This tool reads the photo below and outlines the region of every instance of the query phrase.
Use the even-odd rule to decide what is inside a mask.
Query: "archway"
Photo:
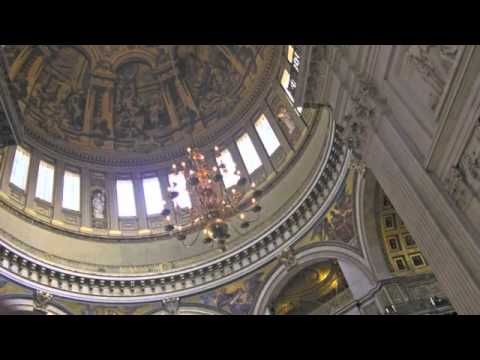
[[[261,290],[257,298],[254,309],[253,314],[266,314],[269,306],[271,302],[294,276],[311,265],[317,263],[324,261],[333,260],[337,261],[347,282],[353,297],[353,302],[360,301],[376,289],[376,281],[367,264],[361,256],[350,249],[336,245],[326,244],[303,248],[299,253],[294,255],[295,266],[291,269],[285,264],[280,264],[272,273]]]

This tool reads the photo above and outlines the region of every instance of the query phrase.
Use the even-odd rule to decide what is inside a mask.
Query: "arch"
[[[129,50],[128,52],[120,54],[120,55],[113,59],[112,64],[112,69],[115,74],[119,68],[127,63],[132,62],[139,62],[144,64],[150,67],[150,69],[154,69],[156,66],[156,59],[149,53],[139,49],[134,50]]]
[[[34,301],[31,296],[13,295],[7,295],[3,296],[0,296],[0,307],[9,311],[13,313],[18,313],[27,314],[31,313],[33,315],[36,311],[38,315],[38,311],[34,305]],[[55,303],[51,303],[47,305],[45,311],[45,315],[74,315],[62,306]]]
[[[371,172],[367,170],[364,176],[357,176],[355,187],[354,209],[355,219],[359,241],[361,245],[364,254],[377,279],[387,279],[393,277],[385,253],[383,241],[380,237],[378,231],[378,226],[377,221],[378,217],[376,213],[378,192],[377,189],[379,185]]]
[[[363,287],[362,294],[354,294],[354,298],[357,299],[369,293],[376,285],[376,280],[370,270],[367,262],[359,255],[351,249],[336,244],[326,243],[326,244],[310,246],[303,248],[299,253],[295,254],[296,266],[289,271],[286,265],[282,264],[277,267],[268,278],[256,299],[253,314],[256,315],[265,314],[268,306],[272,300],[294,276],[307,267],[318,262],[331,259],[337,259],[341,266],[343,272],[346,267],[350,271],[356,271],[355,285],[359,285]],[[347,281],[351,287],[352,278],[351,274],[344,274]]]
[[[222,310],[210,306],[193,304],[183,304],[179,307],[176,315],[228,315],[228,313]],[[146,315],[170,315],[162,306],[155,309],[145,314]]]

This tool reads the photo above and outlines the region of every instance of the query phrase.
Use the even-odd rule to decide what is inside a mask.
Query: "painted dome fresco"
[[[170,154],[182,141],[191,142],[194,134],[199,145],[205,145],[239,120],[267,88],[273,73],[272,66],[278,46],[266,45],[46,45],[15,45],[6,49],[14,91],[24,118],[26,135],[38,142],[68,155],[74,155],[79,150],[87,152],[98,161],[112,157],[116,159],[139,158],[148,154],[160,154],[158,159],[162,159],[162,155]]]

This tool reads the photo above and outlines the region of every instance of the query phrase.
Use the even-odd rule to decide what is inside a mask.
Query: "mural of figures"
[[[344,190],[340,192],[334,204],[325,217],[318,222],[314,227],[312,236],[314,241],[339,241],[349,243],[353,240],[355,236],[353,210],[352,188],[353,178],[352,172],[347,178]]]
[[[12,69],[15,69],[13,87],[25,117],[27,127],[47,139],[111,150],[145,152],[153,151],[174,142],[172,135],[185,130],[188,136],[195,130],[208,128],[212,122],[225,121],[252,96],[255,88],[261,86],[260,76],[267,67],[265,52],[273,50],[272,45],[20,45],[8,48],[8,58]]]
[[[240,281],[213,291],[200,295],[200,300],[202,304],[216,307],[234,315],[248,315],[253,308],[255,297],[265,275],[263,272],[259,272],[245,280]]]

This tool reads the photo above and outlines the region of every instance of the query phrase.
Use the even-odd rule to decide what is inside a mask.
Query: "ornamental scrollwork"
[[[358,170],[361,175],[366,171],[366,165],[362,158],[362,153],[368,140],[368,136],[373,130],[380,115],[388,113],[389,111],[386,100],[380,96],[379,92],[375,85],[370,81],[360,80],[356,95],[352,96],[350,112],[344,118],[344,123],[343,130],[341,137],[343,141],[351,151],[352,156],[351,161],[350,168],[354,170]]]
[[[452,45],[413,45],[408,48],[406,55],[406,60],[420,76],[423,80],[432,90],[431,99],[431,108],[434,109],[438,106],[438,101],[448,81],[452,68],[455,63],[458,56],[459,50],[458,46]]]
[[[180,298],[169,298],[171,299],[166,299],[162,301],[162,305],[165,311],[170,315],[177,315],[180,304]]]
[[[480,153],[476,150],[474,150],[470,152],[463,155],[461,162],[462,168],[464,168],[466,173],[468,173],[470,178],[476,181],[480,181]]]
[[[278,259],[279,263],[283,265],[287,268],[287,272],[288,271],[294,267],[297,263],[294,250],[291,247],[284,249],[281,253]]]
[[[465,210],[469,203],[472,198],[472,192],[466,183],[464,174],[461,169],[457,166],[451,168],[446,178],[445,183],[447,191],[460,209]]]
[[[35,291],[34,297],[33,300],[34,305],[34,309],[39,310],[46,310],[47,307],[52,300],[53,299],[53,295],[47,292],[41,291]]]

